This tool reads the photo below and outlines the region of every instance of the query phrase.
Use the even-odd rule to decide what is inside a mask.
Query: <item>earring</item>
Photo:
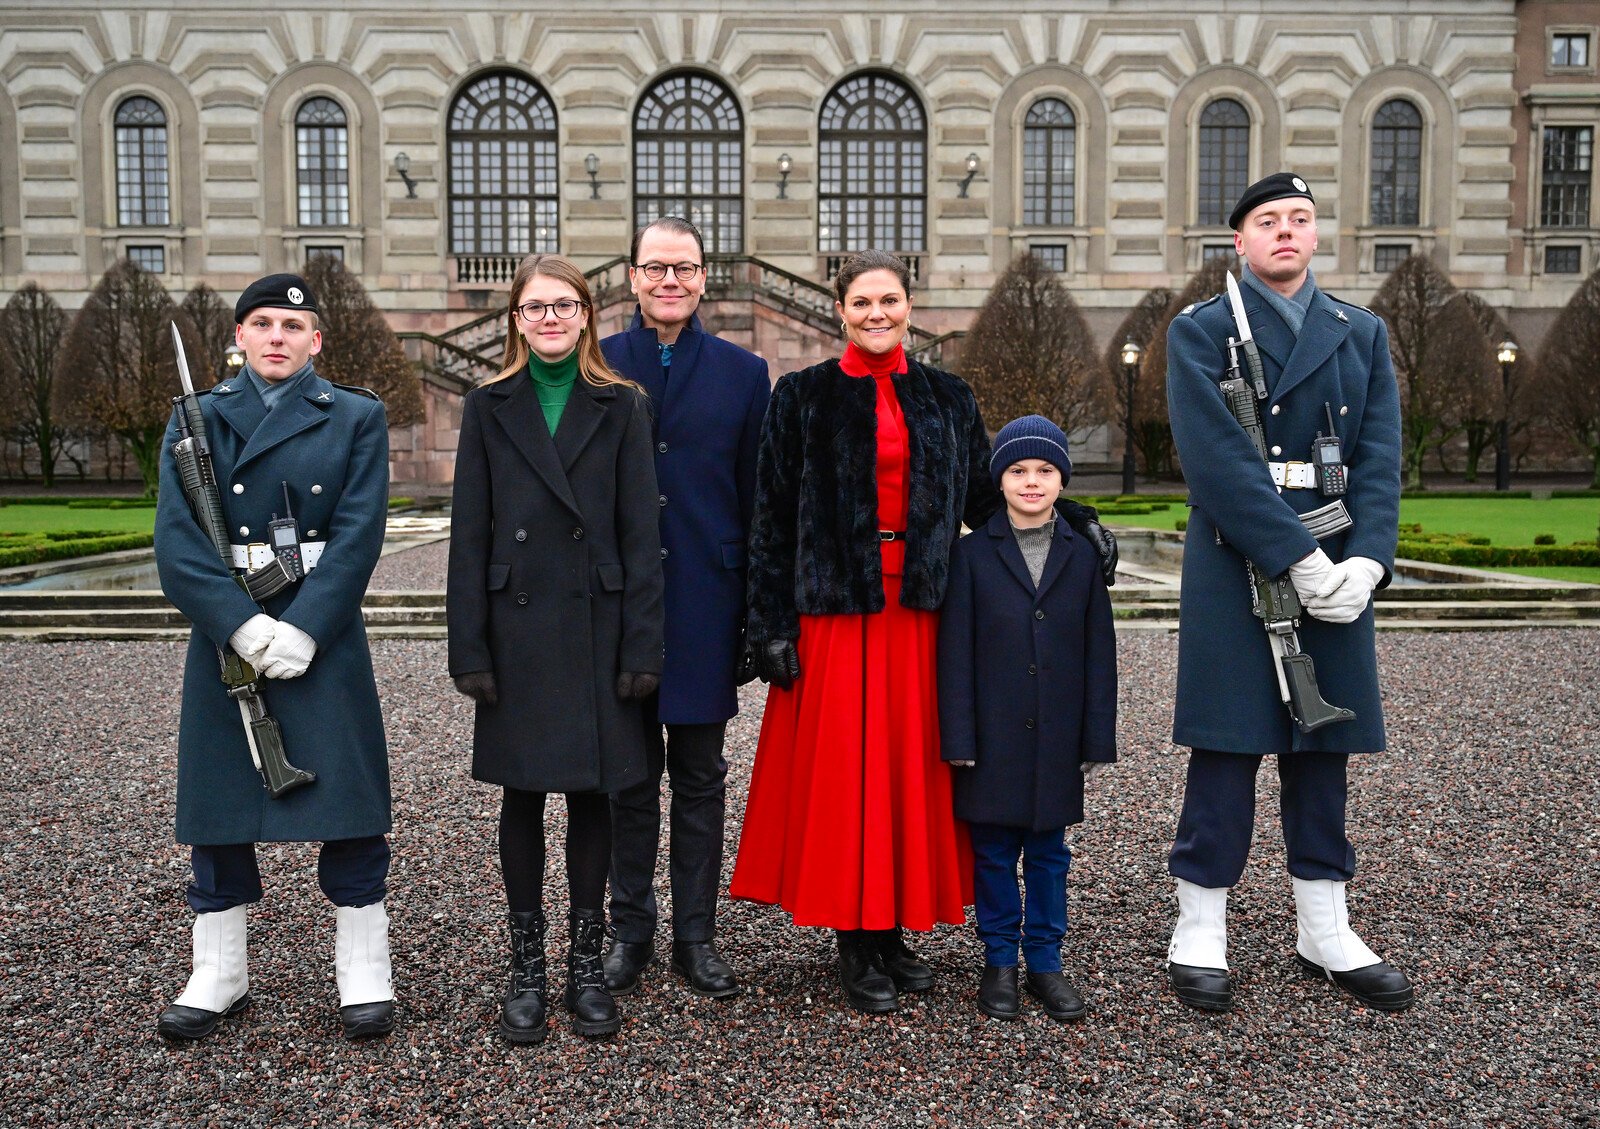
[[[842,333],[847,333],[848,331],[847,323],[844,321],[842,319],[840,324]]]

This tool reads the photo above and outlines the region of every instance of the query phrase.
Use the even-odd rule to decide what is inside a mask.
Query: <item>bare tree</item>
[[[235,323],[232,310],[214,289],[201,281],[187,293],[182,302],[182,308],[194,326],[201,348],[197,354],[189,357],[191,372],[197,387],[206,387],[226,377],[226,350],[234,341]]]
[[[1166,400],[1167,335],[1172,321],[1193,304],[1205,301],[1225,291],[1225,275],[1232,273],[1238,277],[1233,258],[1216,257],[1203,264],[1171,302],[1153,331],[1150,349],[1143,360],[1144,371],[1158,376],[1158,380],[1140,381],[1146,390],[1135,410],[1143,422],[1137,426],[1136,443],[1150,473],[1170,473],[1175,452]]]
[[[55,482],[55,468],[69,437],[54,415],[53,394],[56,364],[67,324],[67,316],[49,294],[31,281],[18,290],[0,313],[0,413],[6,433],[21,446],[36,449],[43,485],[51,488]]]
[[[390,426],[405,426],[422,420],[424,412],[420,379],[382,313],[374,306],[358,278],[333,256],[315,255],[307,263],[302,271],[317,301],[323,338],[322,353],[314,360],[318,373],[333,382],[370,388],[383,400]]]
[[[1493,358],[1472,310],[1436,265],[1424,255],[1411,255],[1393,270],[1377,293],[1372,308],[1387,324],[1402,406],[1402,450],[1407,489],[1422,490],[1425,456],[1460,430],[1463,404],[1474,384],[1482,383]]]
[[[1600,270],[1588,277],[1564,307],[1545,338],[1538,359],[1539,398],[1552,425],[1591,459],[1591,487],[1600,490]]]
[[[1508,440],[1526,428],[1528,421],[1522,418],[1520,392],[1527,379],[1527,371],[1533,366],[1526,359],[1512,365],[1511,378],[1503,387],[1498,365],[1490,357],[1487,362],[1487,378],[1471,383],[1462,402],[1461,427],[1466,443],[1465,481],[1476,482],[1478,469],[1483,454],[1497,446],[1500,419],[1507,420]],[[1499,312],[1476,293],[1463,292],[1461,296],[1483,336],[1487,354],[1497,354],[1500,343],[1510,338],[1509,326]]]
[[[976,395],[985,420],[992,429],[1024,414],[1039,414],[1051,419],[1069,434],[1094,422],[1093,386],[1099,375],[1091,335],[1077,304],[1052,271],[1030,253],[1016,258],[994,285],[963,343],[961,366]]]
[[[1125,429],[1130,418],[1129,388],[1120,352],[1128,341],[1137,344],[1143,352],[1137,380],[1132,391],[1132,432],[1135,448],[1145,454],[1146,474],[1170,473],[1171,440],[1164,391],[1164,370],[1157,370],[1150,362],[1158,330],[1164,335],[1168,312],[1176,295],[1170,289],[1156,288],[1147,292],[1123,320],[1109,341],[1104,354],[1101,378],[1096,389],[1096,401],[1101,417]],[[1152,465],[1150,447],[1159,448],[1158,455],[1164,455],[1163,465]],[[1168,437],[1164,447],[1151,439],[1162,434]]]
[[[75,316],[57,360],[54,391],[57,414],[69,425],[116,436],[135,459],[148,496],[155,496],[158,484],[160,445],[172,411],[171,398],[181,390],[169,324],[177,321],[190,357],[204,354],[187,316],[176,306],[154,277],[127,260],[118,261],[107,271]]]

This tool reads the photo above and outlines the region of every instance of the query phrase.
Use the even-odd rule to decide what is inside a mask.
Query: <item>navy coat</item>
[[[455,473],[446,599],[449,674],[492,671],[498,687],[498,704],[476,706],[472,774],[476,780],[537,792],[611,792],[637,783],[645,777],[645,731],[641,704],[617,696],[619,672],[658,673],[662,670],[662,575],[648,409],[643,395],[625,384],[597,387],[578,377],[552,437],[531,379],[521,373],[471,390],[464,399]]]
[[[289,761],[319,778],[277,800],[269,798],[249,754],[240,712],[220,681],[216,649],[260,609],[239,587],[189,510],[170,448],[178,437],[175,418],[163,441],[154,547],[163,591],[194,625],[185,663],[178,755],[177,838],[182,843],[211,845],[267,841],[321,841],[384,834],[390,829],[390,787],[385,735],[361,611],[362,598],[382,548],[388,504],[388,445],[385,409],[376,398],[332,383],[313,373],[268,412],[252,381],[242,374],[216,386],[200,398],[229,533],[236,543],[265,542],[269,518],[283,510],[281,482],[288,482],[303,541],[327,541],[316,568],[266,605],[265,612],[310,634],[318,648],[306,674],[291,680],[260,679],[259,687],[268,710],[279,721]]]
[[[1193,507],[1186,532],[1182,584],[1178,686],[1173,740],[1178,744],[1218,751],[1259,754],[1304,750],[1357,753],[1385,748],[1371,606],[1351,625],[1332,624],[1307,616],[1300,619],[1299,644],[1312,657],[1324,699],[1355,711],[1357,718],[1302,735],[1280,699],[1267,634],[1251,611],[1244,557],[1276,576],[1319,546],[1296,516],[1327,503],[1317,490],[1276,488],[1267,467],[1221,399],[1217,386],[1227,373],[1226,340],[1237,332],[1227,302],[1220,295],[1177,316],[1169,327],[1167,387],[1171,424]],[[1299,338],[1252,287],[1243,287],[1244,306],[1259,348],[1270,392],[1262,407],[1265,435],[1274,460],[1310,460],[1313,437],[1327,428],[1324,404],[1330,404],[1349,470],[1348,507],[1354,528],[1319,542],[1332,561],[1360,555],[1381,563],[1388,584],[1398,536],[1400,445],[1398,393],[1384,324],[1374,313],[1315,292]],[[1226,544],[1214,542],[1219,528]]]
[[[953,770],[955,813],[960,819],[1042,831],[1078,823],[1083,819],[1083,761],[1115,762],[1117,673],[1112,613],[1097,551],[1064,521],[1058,521],[1037,591],[1003,509],[952,547],[949,583],[939,625],[938,680],[941,758],[946,761],[973,760],[976,766]]]
[[[669,370],[661,366],[657,334],[636,314],[629,330],[608,337],[600,344],[612,369],[645,387],[651,402],[665,590],[665,662],[659,695],[659,720],[668,724],[713,724],[737,714],[736,675],[746,614],[745,600],[747,541],[754,501],[759,436],[771,385],[765,360],[703,331],[697,315],[678,336]]]

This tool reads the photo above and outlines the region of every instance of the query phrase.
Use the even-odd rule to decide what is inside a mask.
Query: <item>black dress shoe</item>
[[[168,1041],[183,1042],[198,1040],[210,1034],[219,1024],[223,1018],[236,1015],[250,1006],[251,998],[247,992],[237,1000],[224,1012],[216,1012],[184,1005],[170,1005],[158,1016],[157,1033]]]
[[[1332,972],[1296,952],[1296,962],[1303,971],[1317,978],[1330,980],[1353,996],[1364,1005],[1383,1011],[1402,1011],[1414,1003],[1414,989],[1404,973],[1385,961],[1347,972]]]
[[[1233,982],[1230,974],[1226,969],[1199,967],[1169,962],[1167,969],[1170,982],[1180,1000],[1188,1006],[1204,1011],[1223,1012],[1231,1010],[1233,1003]]]
[[[898,992],[930,990],[934,981],[932,969],[905,944],[900,927],[889,930],[871,931],[867,934],[876,946],[878,962],[884,971],[893,981]]]
[[[870,1014],[882,1014],[896,1010],[898,1002],[894,981],[877,965],[875,952],[866,932],[861,930],[841,930],[837,932],[840,958],[840,978],[850,1005],[857,1010]]]
[[[642,971],[653,958],[653,941],[629,942],[613,939],[603,962],[605,987],[613,997],[633,994],[638,988]]]
[[[741,988],[731,967],[718,953],[712,942],[674,942],[671,967],[677,973],[685,978],[693,993],[711,998],[728,998],[739,994]]]
[[[384,1036],[391,1032],[395,1025],[395,1014],[394,1001],[387,1000],[343,1006],[339,1010],[344,1037],[352,1040]]]
[[[1015,965],[1005,967],[986,965],[980,983],[977,1000],[979,1010],[992,1018],[1010,1020],[1017,1018],[1020,1012],[1020,1000],[1018,986],[1018,970]]]
[[[1025,984],[1028,993],[1039,1000],[1047,1014],[1053,1019],[1059,1021],[1070,1021],[1080,1019],[1086,1014],[1087,1008],[1079,992],[1068,983],[1061,972],[1036,972],[1029,970],[1026,975]]]

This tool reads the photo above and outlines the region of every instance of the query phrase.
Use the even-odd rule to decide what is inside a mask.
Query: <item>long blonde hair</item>
[[[592,296],[582,271],[568,258],[555,254],[535,254],[523,259],[514,275],[508,300],[506,348],[502,371],[482,383],[489,384],[506,379],[526,370],[529,362],[529,347],[517,326],[516,305],[527,283],[535,276],[550,277],[571,287],[589,315],[589,323],[580,335],[577,346],[578,368],[583,379],[593,386],[622,385],[642,391],[639,385],[615,372],[606,362],[594,324],[594,308]]]

